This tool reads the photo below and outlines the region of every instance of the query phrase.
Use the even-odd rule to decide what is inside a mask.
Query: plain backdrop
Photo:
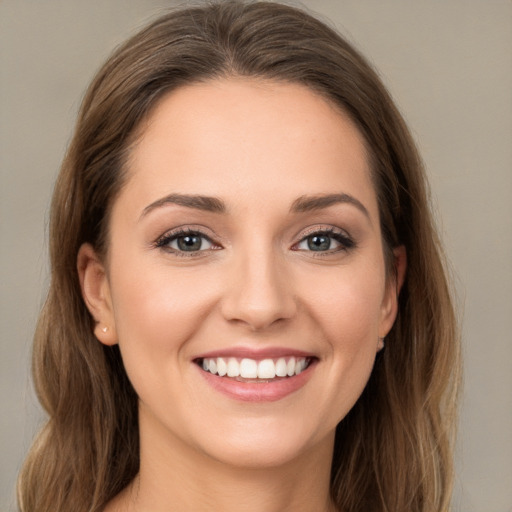
[[[465,386],[461,411],[454,510],[464,512],[512,512],[512,0],[304,0],[303,5],[329,20],[373,61],[408,121],[425,160],[432,185],[434,205],[439,214],[441,230],[454,271],[463,325],[465,368]],[[14,511],[14,481],[32,437],[43,417],[32,390],[29,371],[31,337],[48,281],[46,228],[52,185],[68,141],[83,92],[94,73],[114,47],[174,2],[159,0],[0,0],[0,261],[1,285],[0,412],[0,510]]]

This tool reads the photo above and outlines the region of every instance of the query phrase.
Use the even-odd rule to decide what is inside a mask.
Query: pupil
[[[310,250],[317,251],[330,250],[330,237],[323,235],[314,235],[308,238],[308,247]]]
[[[200,250],[202,243],[201,237],[192,235],[185,236],[179,237],[177,241],[179,249],[183,251],[195,251]]]

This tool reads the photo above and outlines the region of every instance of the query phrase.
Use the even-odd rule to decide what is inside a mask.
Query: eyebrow
[[[156,201],[145,207],[141,215],[141,218],[145,216],[155,209],[171,204],[216,213],[226,213],[226,204],[220,199],[213,197],[197,195],[175,194],[170,194]]]
[[[349,194],[341,193],[337,194],[333,194],[309,196],[301,196],[292,203],[291,212],[300,213],[317,210],[324,209],[336,204],[350,204],[358,208],[369,220],[370,218],[369,213],[365,206],[357,199]]]
[[[224,213],[228,210],[225,204],[221,199],[214,197],[198,195],[179,194],[175,193],[161,198],[144,208],[141,219],[155,209],[171,204],[204,211],[216,213]],[[360,210],[366,217],[370,218],[369,212],[363,204],[353,196],[343,193],[333,194],[307,196],[301,196],[294,201],[290,209],[291,213],[301,213],[324,209],[336,204],[351,204]]]

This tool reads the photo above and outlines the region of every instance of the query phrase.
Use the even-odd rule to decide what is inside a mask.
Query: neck
[[[106,512],[164,512],[184,510],[205,511],[221,510],[225,512],[290,512],[299,510],[303,512],[334,512],[337,508],[331,503],[329,486],[333,439],[329,439],[297,456],[294,460],[267,467],[241,467],[220,462],[173,439],[169,440],[167,432],[167,444],[152,431],[152,437],[143,435],[143,428],[141,424],[141,461],[139,473],[134,481],[106,508]]]

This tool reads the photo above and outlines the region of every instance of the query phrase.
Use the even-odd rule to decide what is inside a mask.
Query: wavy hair
[[[393,272],[392,248],[405,245],[409,270],[399,298],[399,313],[362,396],[337,427],[331,479],[332,498],[343,512],[445,512],[449,507],[452,482],[452,447],[459,376],[459,350],[457,326],[442,251],[433,220],[425,174],[411,135],[383,84],[366,60],[334,30],[302,10],[272,2],[246,2],[233,0],[191,7],[166,13],[120,47],[97,74],[83,100],[74,134],[55,186],[50,221],[51,284],[34,336],[33,375],[38,397],[49,419],[34,443],[18,480],[18,499],[21,512],[98,512],[137,475],[139,464],[139,445],[136,395],[125,373],[118,348],[101,345],[93,335],[93,321],[82,299],[76,265],[77,252],[83,243],[91,243],[100,254],[107,251],[109,212],[125,180],[123,169],[142,122],[165,94],[181,86],[218,77],[245,76],[302,84],[347,112],[365,138],[372,169],[389,272]]]

